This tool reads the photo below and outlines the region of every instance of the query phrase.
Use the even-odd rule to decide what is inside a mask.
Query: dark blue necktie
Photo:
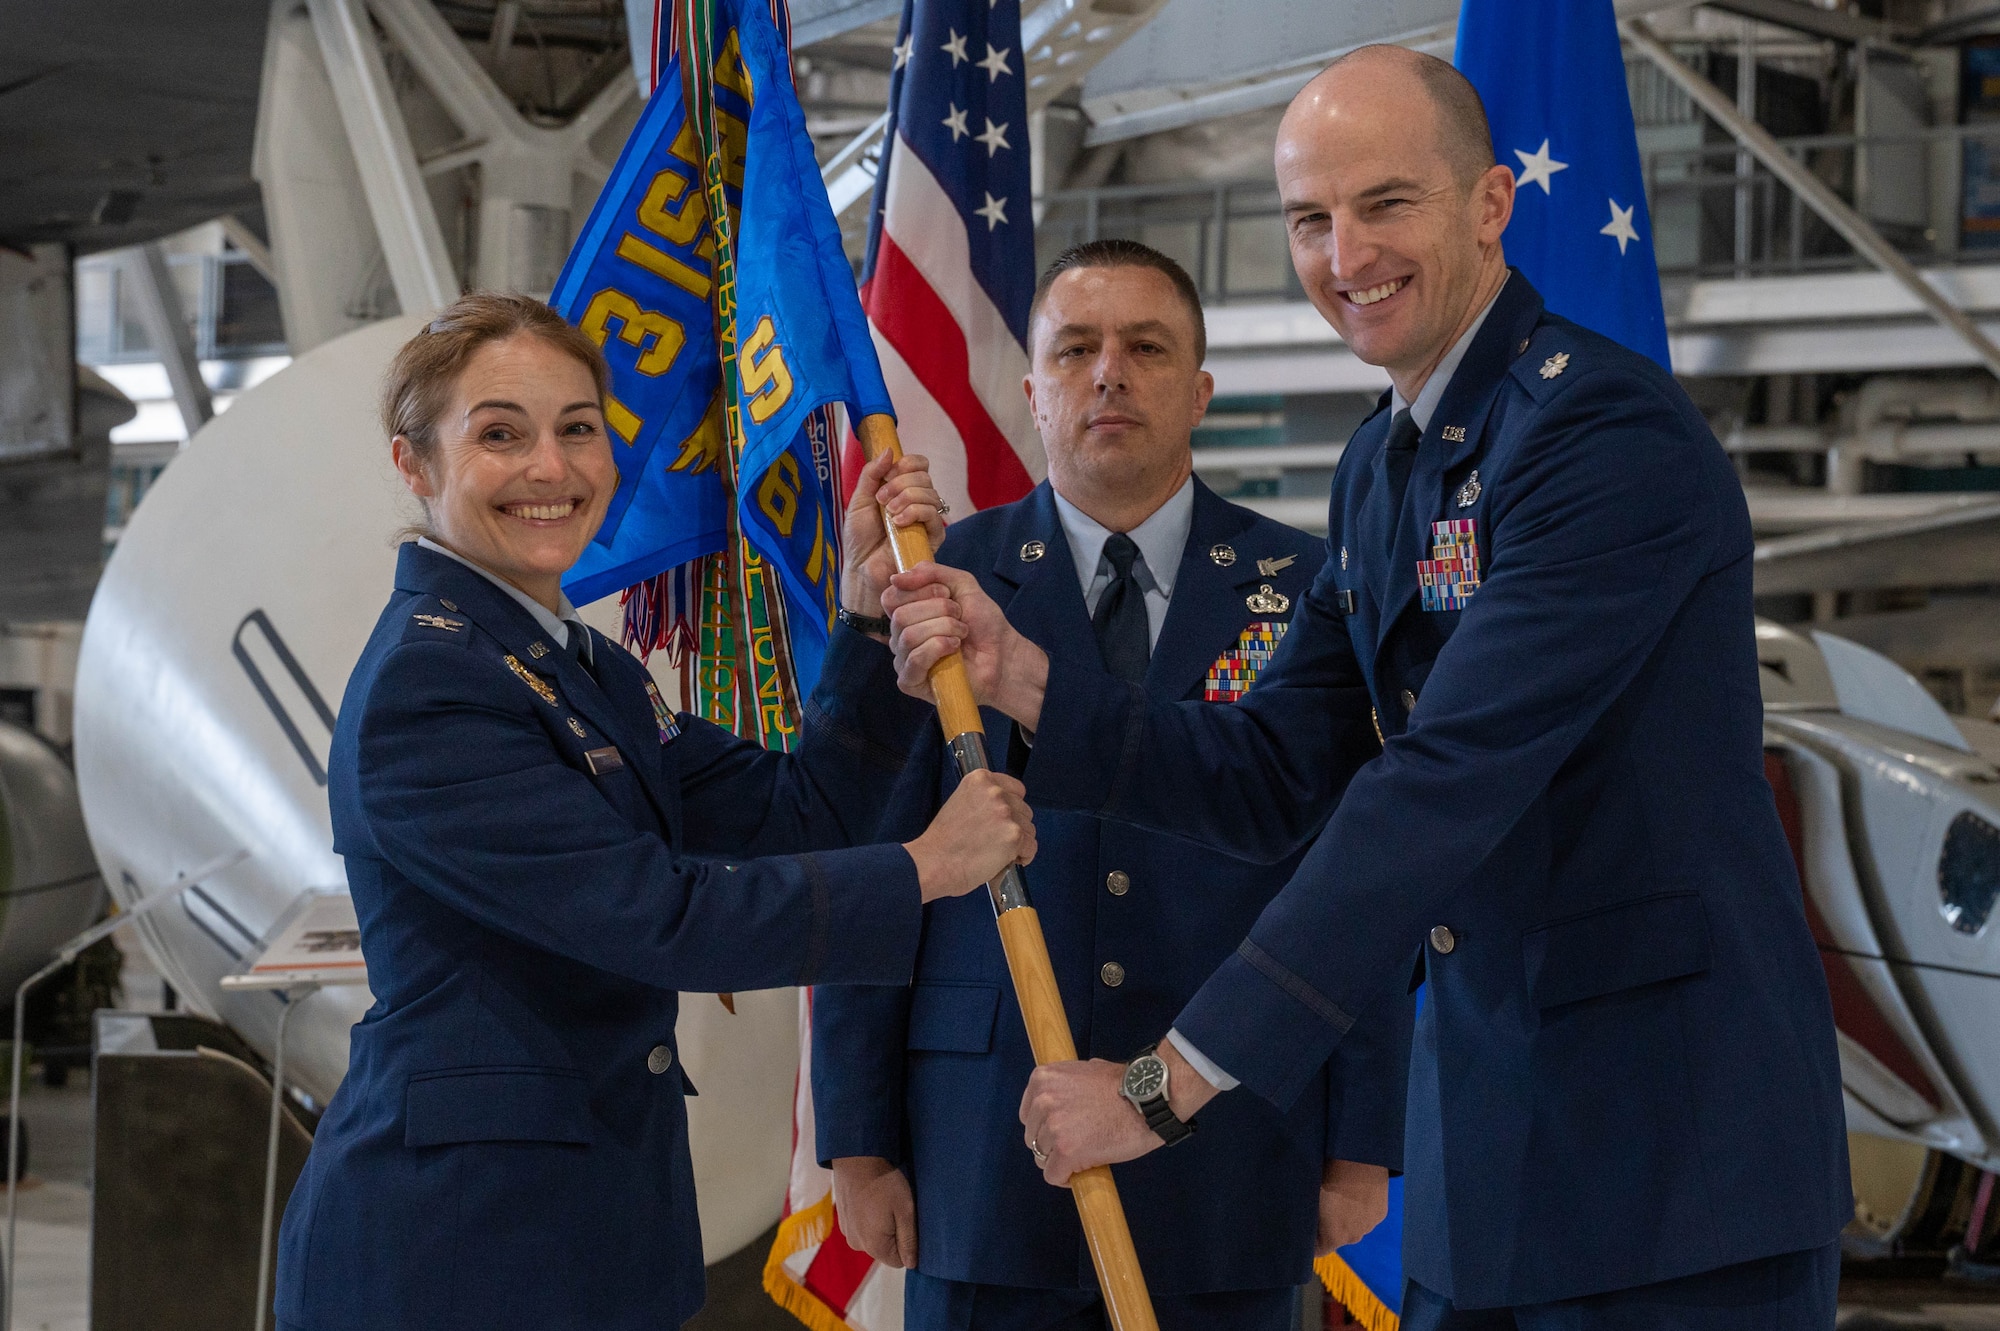
[[[1422,432],[1414,421],[1410,411],[1406,408],[1396,413],[1392,421],[1385,451],[1385,460],[1392,520],[1401,513]]]
[[[564,621],[568,630],[568,640],[564,649],[579,669],[594,681],[598,679],[588,657],[584,653],[588,630],[580,623],[574,620]]]
[[[1150,656],[1150,631],[1144,592],[1132,570],[1140,552],[1128,534],[1114,533],[1106,542],[1102,553],[1112,566],[1114,577],[1101,593],[1092,619],[1106,671],[1131,683],[1143,682]]]

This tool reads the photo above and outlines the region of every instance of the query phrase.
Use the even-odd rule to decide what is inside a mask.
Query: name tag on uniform
[[[585,752],[584,756],[592,774],[601,775],[624,768],[625,762],[615,746],[607,746]]]

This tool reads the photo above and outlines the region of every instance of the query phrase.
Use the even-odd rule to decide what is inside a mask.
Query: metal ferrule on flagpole
[[[988,884],[1006,959],[1037,1064],[1074,1061],[1077,1054],[1039,921],[1018,868],[1011,865]],[[1106,1165],[1073,1174],[1070,1181],[1113,1331],[1157,1331],[1157,1323],[1115,1182]],[[929,674],[943,729],[961,774],[988,768],[983,726],[962,659],[954,653],[935,665]],[[860,417],[855,430],[867,459],[886,453],[902,455],[892,418],[878,414]],[[928,535],[923,526],[888,526],[898,568],[906,570],[933,557]]]

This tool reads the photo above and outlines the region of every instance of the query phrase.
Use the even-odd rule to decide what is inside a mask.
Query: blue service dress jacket
[[[838,628],[795,755],[775,755],[688,715],[656,710],[638,660],[597,634],[595,680],[516,603],[472,569],[410,543],[400,553],[395,592],[354,670],[337,720],[329,770],[335,849],[344,856],[376,1002],[352,1032],[349,1073],[329,1106],[283,1220],[277,1293],[280,1324],[315,1331],[403,1328],[676,1328],[703,1303],[704,1277],[676,1036],[677,990],[714,991],[824,982],[904,980],[912,971],[922,910],[914,866],[899,845],[837,849],[868,838],[926,710],[895,695],[887,650]]]
[[[927,906],[914,983],[904,987],[823,987],[814,992],[812,1069],[818,1157],[881,1156],[899,1162],[913,1179],[922,1272],[957,1281],[1057,1289],[1094,1288],[1095,1277],[1071,1195],[1046,1184],[1023,1143],[1016,1109],[1034,1062],[986,894]],[[1411,1003],[1401,990],[1382,1002],[1285,1109],[1245,1095],[1220,1099],[1201,1115],[1195,1137],[1115,1170],[1149,1286],[1161,1294],[1288,1287],[1309,1279],[1322,1161],[1337,1157],[1400,1169]],[[1230,954],[1297,863],[1260,866],[1176,838],[1075,812],[1036,810],[1038,857],[1025,872],[1081,1056],[1124,1060],[1161,1035],[1196,988]],[[1222,500],[1197,480],[1190,533],[1144,687],[1157,700],[1200,698],[1210,674],[1241,673],[1242,648],[1288,620],[1325,556],[1322,542]],[[939,558],[976,574],[1017,627],[1074,670],[1108,680],[1052,493],[1046,482],[1025,499],[954,522]],[[935,725],[920,739],[881,835],[922,827],[957,782]],[[985,714],[996,759],[1016,745],[1010,721]]]
[[[1358,1015],[1422,964],[1429,983],[1411,1061],[1406,1196],[1406,1274],[1464,1308],[1523,1305],[1624,1288],[1831,1242],[1851,1215],[1841,1093],[1829,1000],[1762,762],[1748,510],[1733,468],[1684,391],[1652,361],[1546,311],[1529,282],[1512,273],[1425,429],[1400,503],[1392,497],[1385,410],[1358,429],[1331,491],[1329,559],[1260,686],[1235,706],[1164,705],[1056,657],[1026,782],[1033,796],[1275,857],[1320,833],[1294,878],[1173,1022],[1206,1056],[1273,1105],[1293,1104]],[[1372,736],[1371,711],[1384,748],[1354,771]]]

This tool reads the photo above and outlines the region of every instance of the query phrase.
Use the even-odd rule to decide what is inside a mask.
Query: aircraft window
[[[1955,931],[1974,936],[1983,929],[2000,893],[2000,829],[1971,812],[1961,812],[1949,827],[1938,869],[1942,914]]]

